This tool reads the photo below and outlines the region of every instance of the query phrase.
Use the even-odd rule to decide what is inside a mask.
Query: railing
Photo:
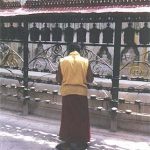
[[[120,71],[120,78],[124,79],[135,80],[139,80],[144,81],[149,80],[150,70],[150,63],[148,62],[149,52],[149,51],[145,53],[140,53],[142,54],[135,56],[134,54],[133,56],[129,53],[123,53],[122,55]],[[52,73],[56,71],[58,66],[59,60],[61,58],[67,55],[67,50],[63,48],[61,44],[55,44],[45,49],[43,48],[35,50],[36,52],[37,50],[35,57],[31,58],[28,63],[29,71],[49,72]],[[82,56],[89,59],[91,66],[92,70],[96,77],[98,77],[111,78],[112,76],[113,67],[112,66],[112,62],[110,65],[111,58],[106,52],[105,56],[98,53],[100,52],[96,53],[88,48],[86,48],[86,45],[82,45],[81,56]],[[1,43],[0,46],[0,51],[1,55],[0,62],[0,66],[4,68],[9,68],[18,69],[22,70],[23,60],[21,56],[15,51],[10,48],[11,47],[3,43]],[[144,56],[144,60],[142,62],[138,59]],[[131,57],[129,58],[125,58],[129,56]]]

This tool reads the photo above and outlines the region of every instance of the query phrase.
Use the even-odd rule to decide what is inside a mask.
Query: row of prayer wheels
[[[50,30],[50,29],[45,22],[44,26],[41,29],[37,27],[36,23],[33,23],[33,27],[27,30],[23,27],[21,23],[19,23],[17,27],[14,27],[13,22],[12,24],[11,22],[9,27],[5,27],[3,23],[0,29],[0,39],[8,39],[13,40],[15,39],[22,40],[25,38],[26,32],[29,36],[30,34],[30,41],[50,41],[50,36],[52,36],[52,41],[62,41],[62,36],[64,33],[64,41],[67,42],[73,42],[74,38],[74,34],[76,31],[77,35],[77,42],[87,42],[87,38],[86,35],[88,31],[89,33],[89,39],[90,43],[99,43],[100,39],[100,33],[104,34],[103,35],[103,40],[102,38],[103,43],[113,43],[114,33],[114,29],[111,28],[109,23],[108,23],[106,28],[102,29],[102,30],[97,27],[95,23],[93,23],[93,27],[89,30],[88,30],[82,26],[84,25],[81,23],[79,28],[75,30],[71,26],[69,22],[67,27],[64,29],[60,28],[58,23],[55,24],[55,27]],[[142,27],[138,30],[137,30],[132,27],[132,23],[128,23],[128,27],[127,27],[121,31],[124,32],[124,43],[129,45],[134,44],[135,34],[139,33],[139,43],[142,44],[149,44],[150,42],[150,29],[147,22],[145,22],[143,27]],[[40,38],[41,35],[41,40]]]

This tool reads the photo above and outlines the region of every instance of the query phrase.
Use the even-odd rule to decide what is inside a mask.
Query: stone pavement
[[[17,112],[12,112],[4,110],[0,110],[0,150],[56,150],[56,144],[57,146],[60,142],[57,135],[59,130],[60,122],[59,120],[52,120],[36,116],[32,116],[30,115],[26,116],[22,116],[22,114]],[[139,134],[137,133],[132,133],[121,131],[115,132],[111,132],[108,130],[98,128],[94,127],[91,127],[91,143],[89,143],[89,147],[88,150],[150,150],[150,135]]]

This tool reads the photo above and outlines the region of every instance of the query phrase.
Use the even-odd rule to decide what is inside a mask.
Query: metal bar
[[[25,38],[24,41],[24,46],[23,57],[24,61],[23,68],[23,84],[27,89],[28,87],[28,56],[29,52],[28,47],[28,33],[26,32]],[[26,30],[27,31],[28,31],[28,23],[26,22],[24,22],[24,26]]]
[[[28,76],[28,56],[29,52],[28,45],[28,32],[27,32],[25,33],[25,38],[23,42],[25,42],[22,44],[24,44],[23,59],[24,59],[23,68],[23,84],[25,88],[24,87],[23,96],[24,97],[23,104],[23,115],[28,115],[28,104],[29,106],[28,101],[28,97],[27,99],[28,95],[28,79],[29,81]],[[28,31],[28,22],[26,21],[24,21],[24,26],[26,30],[26,31]]]
[[[122,22],[118,20],[118,21],[115,22],[115,34],[114,49],[113,67],[113,71],[112,86],[112,97],[113,101],[115,99],[117,100],[118,99],[119,83],[119,77],[120,71],[119,73],[120,67],[120,57],[121,41],[121,34]]]

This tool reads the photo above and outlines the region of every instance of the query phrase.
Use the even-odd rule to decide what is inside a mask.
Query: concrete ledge
[[[150,133],[150,103],[149,99],[150,93],[135,93],[119,92],[119,97],[123,97],[130,102],[128,103],[123,103],[119,105],[118,109],[123,111],[118,112],[116,118],[112,119],[111,115],[108,109],[107,101],[99,100],[110,94],[109,91],[98,90],[94,89],[89,89],[89,98],[91,94],[93,94],[100,99],[89,99],[89,103],[90,117],[91,125],[100,127],[110,129],[113,122],[117,129],[133,131],[141,132]],[[32,114],[48,118],[52,118],[60,120],[61,116],[61,97],[59,94],[54,97],[53,93],[52,95],[53,90],[59,90],[59,85],[54,85],[42,83],[34,83],[34,88],[30,90],[29,94],[31,98],[28,103],[29,105],[28,109],[30,114]],[[19,88],[20,84],[17,80],[12,79],[0,78],[0,108],[22,112],[23,112],[23,100],[22,93],[15,88],[16,87],[11,87],[11,84],[16,84]],[[52,75],[47,74],[46,77],[44,72],[40,74],[30,72],[30,76],[33,78],[40,78],[43,74],[43,80],[52,79],[54,80],[55,76],[54,74]],[[129,86],[129,84],[133,86],[141,86],[144,82],[125,81],[121,81],[121,86]],[[96,83],[103,84],[107,86],[111,86],[111,80],[107,79],[99,79],[95,78]],[[137,98],[142,100],[142,102],[139,108],[139,104],[135,105],[134,103]],[[126,109],[130,109],[135,113],[128,114],[124,113]],[[21,71],[16,70],[16,71],[13,70],[16,75],[21,75]],[[3,70],[3,73],[10,75],[10,72]],[[29,82],[29,87],[33,86],[33,83]],[[6,87],[1,86],[2,84],[6,84]],[[96,109],[99,107],[104,107],[101,109]],[[47,91],[42,92],[45,88]],[[149,88],[150,84],[146,84]],[[136,94],[140,95],[140,99]]]
[[[120,88],[128,88],[130,86],[137,88],[141,88],[145,87],[146,88],[150,88],[150,84],[149,84],[150,82],[137,81],[129,80],[120,80],[119,85],[120,83]],[[54,81],[54,82],[56,81],[55,78],[56,75],[51,73],[37,72],[33,71],[29,71],[29,78],[34,79],[39,79],[47,81]],[[0,68],[0,75],[17,77],[18,75],[18,77],[22,77],[23,75],[21,70],[9,69],[11,71],[8,71],[8,70],[4,68]],[[99,85],[101,85],[107,87],[111,87],[112,85],[112,81],[111,79],[101,78],[95,77],[94,80],[95,83]]]
[[[148,114],[146,114],[132,113],[128,115],[129,114],[119,112],[118,114],[117,112],[116,122],[117,120],[117,128],[123,130],[133,131],[138,132],[149,133],[150,135],[150,115]],[[49,103],[49,104],[44,102],[44,103],[30,101],[29,104],[29,114],[33,114],[37,116],[41,116],[47,118],[60,120],[61,116],[61,105],[53,104]],[[92,126],[96,126],[102,128],[110,129],[111,119],[112,121],[111,117],[110,112],[105,110],[96,110],[92,108],[90,108],[90,121]],[[1,100],[0,103],[0,108],[1,108],[9,110],[13,110],[21,112],[22,111],[23,103],[21,100],[7,99],[5,101]]]
[[[121,113],[119,114],[118,115],[118,128],[120,129],[137,132],[141,132],[150,134],[150,116],[149,114],[145,115],[147,114],[141,114],[133,113],[130,115]]]

